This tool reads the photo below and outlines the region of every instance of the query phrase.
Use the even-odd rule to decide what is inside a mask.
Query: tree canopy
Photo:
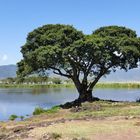
[[[94,31],[91,35],[86,35],[80,31],[79,31],[72,26],[68,25],[64,25],[56,24],[54,25],[50,24],[39,28],[35,30],[28,34],[26,44],[22,47],[21,51],[23,55],[23,59],[18,64],[18,70],[17,74],[23,77],[33,73],[46,73],[46,70],[53,70],[54,73],[72,79],[79,93],[79,100],[84,101],[91,100],[92,96],[92,90],[95,85],[102,76],[109,74],[112,70],[121,69],[127,70],[138,67],[138,63],[140,60],[140,38],[138,38],[136,32],[130,29],[125,27],[113,26],[102,27]],[[88,81],[89,76],[93,80]]]

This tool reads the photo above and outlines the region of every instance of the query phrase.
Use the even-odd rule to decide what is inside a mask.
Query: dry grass
[[[107,136],[112,135],[112,137],[113,137],[119,134],[123,134],[124,132],[125,136],[128,131],[131,135],[133,135],[138,138],[140,138],[140,131],[139,127],[135,125],[135,122],[138,120],[120,120],[116,121],[102,120],[94,120],[86,121],[82,120],[84,121],[73,121],[64,123],[56,124],[50,126],[46,128],[42,127],[36,128],[29,133],[32,135],[36,135],[34,136],[39,137],[42,135],[46,133],[56,133],[60,134],[65,138],[72,138],[77,137],[79,138],[84,137],[92,140],[94,139],[92,138],[97,139],[97,136],[101,135],[103,136]],[[131,130],[131,134],[130,132]]]
[[[12,132],[14,128],[19,127],[19,130],[22,129],[25,131],[24,135],[28,132],[28,138],[32,139],[37,140],[41,139],[43,135],[50,134],[57,134],[62,136],[63,137],[59,139],[66,140],[71,140],[74,138],[79,138],[78,140],[83,137],[92,140],[103,140],[101,139],[108,140],[133,140],[139,140],[140,138],[140,104],[138,103],[120,102],[111,102],[101,101],[97,102],[89,103],[84,103],[81,108],[76,109],[76,113],[74,110],[69,109],[63,110],[65,109],[61,109],[57,112],[51,113],[44,113],[40,115],[33,116],[33,117],[23,121],[19,122],[14,121],[4,122],[0,122],[0,132],[6,134],[10,132],[13,136],[18,134]],[[51,122],[51,125],[44,126],[49,122]],[[28,131],[28,127],[32,127],[33,125],[33,129],[29,130]],[[19,140],[24,138],[20,137],[19,136]],[[64,120],[66,121],[61,121],[57,122],[59,120]]]

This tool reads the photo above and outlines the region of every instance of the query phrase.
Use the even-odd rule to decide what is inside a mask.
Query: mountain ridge
[[[11,65],[1,65],[0,68],[0,79],[4,79],[10,77],[16,77],[17,66],[13,64],[9,64]]]
[[[100,79],[100,82],[140,82],[140,67],[134,69],[127,71],[129,72],[126,72],[122,70],[118,70],[114,73],[115,72],[111,72],[111,74],[107,75],[107,76]],[[4,79],[10,77],[16,77],[17,66],[13,64],[9,64],[11,65],[4,65],[0,66],[0,79]],[[55,77],[57,76],[52,73],[53,72],[48,72],[50,73],[50,76]]]

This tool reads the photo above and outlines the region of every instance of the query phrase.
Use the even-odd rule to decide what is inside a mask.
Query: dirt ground
[[[98,106],[94,103],[92,104],[86,104],[81,108],[71,109],[60,109],[58,112],[50,114],[43,114],[34,116],[23,121],[16,121],[0,122],[0,140],[140,140],[140,104],[135,104],[113,103],[103,103]]]
[[[46,120],[42,122],[35,122],[31,124],[29,122],[23,123],[9,122],[9,124],[2,123],[0,129],[0,139],[3,140],[56,140],[54,139],[63,140],[113,140],[140,140],[140,119],[136,118],[130,118],[128,119],[120,117],[109,117],[109,118],[98,120],[91,119],[75,120],[61,119],[53,121],[48,121]]]

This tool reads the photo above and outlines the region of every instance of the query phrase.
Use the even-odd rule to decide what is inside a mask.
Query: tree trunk
[[[93,101],[92,93],[92,89],[88,89],[87,82],[86,80],[86,82],[82,84],[81,82],[80,84],[80,80],[75,78],[74,80],[74,78],[72,79],[75,85],[75,87],[76,87],[79,94],[79,96],[77,100],[75,100],[79,103],[87,101],[91,102],[89,101]]]
[[[79,93],[79,97],[78,98],[79,102],[92,101],[93,97],[92,96],[92,91],[90,90],[91,91],[83,90],[80,92]]]

